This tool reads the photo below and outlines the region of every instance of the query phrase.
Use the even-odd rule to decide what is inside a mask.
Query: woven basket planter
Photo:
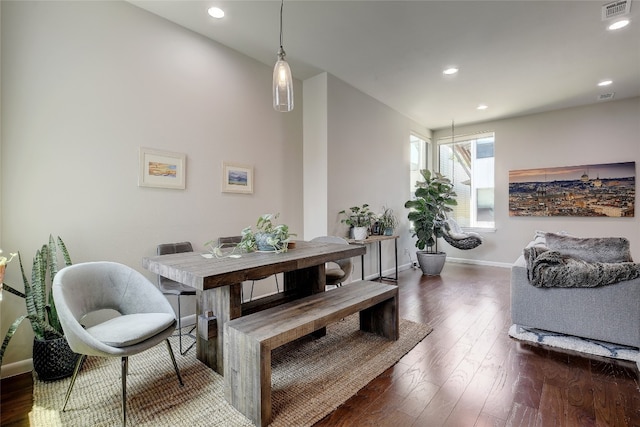
[[[65,337],[46,340],[39,340],[34,338],[33,347],[33,361],[34,369],[38,376],[39,380],[46,381],[52,381],[68,377],[72,375],[77,361],[80,355],[75,353],[71,350]]]

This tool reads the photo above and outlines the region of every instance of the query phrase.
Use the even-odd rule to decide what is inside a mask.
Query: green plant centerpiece
[[[350,226],[350,238],[358,240],[363,240],[367,238],[369,229],[375,216],[375,215],[369,208],[369,204],[364,204],[361,206],[354,206],[350,208],[348,213],[346,209],[339,212],[339,214],[346,216],[340,222]]]
[[[383,207],[383,213],[379,217],[379,224],[383,235],[389,236],[393,235],[393,233],[398,224],[398,219],[394,213],[393,209],[387,207]]]
[[[60,249],[66,266],[72,264],[68,251],[62,239],[58,236],[57,243],[53,236],[49,236],[49,242],[41,247],[35,254],[32,267],[31,282],[27,278],[19,251],[18,256],[24,287],[24,293],[19,291],[5,283],[3,289],[12,294],[25,300],[27,314],[19,316],[10,326],[6,334],[0,350],[0,366],[3,359],[6,348],[18,328],[25,319],[29,319],[34,335],[33,362],[35,370],[41,380],[52,380],[66,377],[71,375],[79,355],[72,352],[64,336],[51,291],[51,285],[58,270],[58,253],[56,249]]]
[[[417,181],[416,186],[415,199],[410,200],[405,203],[405,208],[409,208],[408,219],[413,223],[413,232],[412,236],[417,238],[415,245],[419,250],[417,253],[418,261],[424,274],[433,275],[439,275],[446,259],[446,253],[438,251],[437,241],[443,234],[444,222],[447,218],[447,213],[452,211],[451,206],[457,205],[456,196],[453,185],[449,179],[441,174],[424,169],[420,171],[425,181]],[[427,262],[435,265],[426,265]],[[434,262],[433,258],[438,259]]]
[[[263,251],[280,253],[287,252],[291,238],[296,234],[289,232],[289,227],[285,224],[275,224],[275,220],[279,217],[279,214],[263,214],[258,219],[254,230],[252,227],[246,227],[241,232],[242,239],[238,245],[239,248],[248,252],[253,251]]]

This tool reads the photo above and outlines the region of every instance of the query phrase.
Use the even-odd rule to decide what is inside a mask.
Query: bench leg
[[[399,325],[398,298],[397,293],[394,297],[377,304],[367,309],[360,311],[360,330],[377,334],[392,340],[399,340]]]
[[[266,426],[270,423],[272,406],[271,399],[271,350],[232,328],[225,327],[224,373],[225,397],[228,402],[249,419],[257,426]]]

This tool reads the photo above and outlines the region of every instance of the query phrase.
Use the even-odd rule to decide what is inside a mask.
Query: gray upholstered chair
[[[178,325],[177,330],[179,338],[179,350],[181,355],[185,355],[196,343],[196,339],[192,332],[195,330],[195,324],[186,335],[182,333],[181,300],[181,296],[196,296],[196,289],[162,276],[158,274],[158,287],[165,296],[177,296],[177,317]],[[193,248],[191,242],[180,242],[178,243],[171,243],[161,244],[157,246],[157,254],[160,255],[180,253],[189,252],[193,252]],[[193,341],[183,352],[183,335],[190,337]]]
[[[52,288],[53,296],[62,327],[70,347],[73,351],[82,355],[78,360],[67,392],[62,410],[64,412],[79,371],[86,356],[121,357],[122,405],[122,425],[126,426],[126,378],[128,370],[128,357],[139,353],[165,341],[180,385],[183,383],[168,337],[172,335],[176,326],[175,314],[170,304],[158,289],[140,273],[130,267],[112,262],[88,262],[69,266],[59,271],[55,277]],[[86,327],[81,323],[86,315],[104,309],[116,310],[120,315],[93,326]]]
[[[352,258],[347,258],[330,263],[326,270],[326,286],[341,286],[351,275],[353,268]],[[346,239],[336,236],[321,236],[310,240],[314,242],[335,243],[340,244],[349,244]],[[336,263],[338,267],[333,267]]]
[[[219,237],[218,242],[219,247],[226,248],[237,246],[242,240],[242,236],[230,236],[228,237]],[[265,279],[269,277],[269,275],[265,276],[260,276],[252,279],[250,295],[249,301],[252,300],[255,282],[257,280],[261,280]],[[276,284],[276,288],[277,292],[280,292],[279,288],[279,284],[277,275],[274,275],[275,280]]]

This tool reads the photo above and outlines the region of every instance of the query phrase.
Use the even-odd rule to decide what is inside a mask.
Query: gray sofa
[[[511,317],[514,324],[522,326],[640,348],[640,279],[629,280],[606,286],[587,288],[534,287],[528,282],[526,258],[522,254],[511,267]],[[544,238],[539,237],[528,245],[545,243]]]

